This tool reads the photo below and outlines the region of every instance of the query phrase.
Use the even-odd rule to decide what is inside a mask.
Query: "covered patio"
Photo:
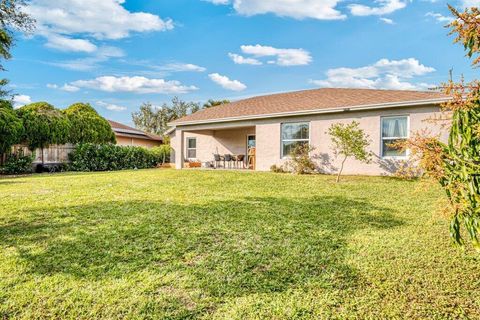
[[[255,169],[255,152],[256,140],[255,135],[256,131],[255,126],[240,126],[236,127],[218,128],[220,127],[201,128],[190,128],[177,132],[178,136],[172,137],[176,140],[174,152],[181,152],[180,156],[176,158],[176,168],[199,168],[232,169]]]

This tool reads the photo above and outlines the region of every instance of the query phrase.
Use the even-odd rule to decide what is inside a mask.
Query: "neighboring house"
[[[117,145],[128,146],[140,146],[149,148],[161,145],[163,141],[162,137],[153,134],[147,133],[114,121],[108,120],[115,134],[117,142]]]
[[[197,160],[208,166],[214,162],[213,154],[247,154],[248,146],[255,146],[256,160],[255,170],[266,171],[273,165],[282,165],[295,145],[308,142],[316,149],[311,153],[321,172],[332,173],[338,170],[339,162],[331,148],[331,139],[327,132],[332,123],[348,123],[354,120],[358,121],[371,140],[370,150],[375,156],[375,161],[369,164],[364,164],[352,159],[347,161],[344,173],[349,174],[382,175],[392,173],[400,161],[408,159],[408,151],[402,152],[391,147],[392,141],[405,139],[415,132],[425,129],[431,134],[442,134],[442,139],[446,139],[446,134],[441,132],[441,124],[425,121],[440,114],[440,104],[449,98],[437,92],[357,89],[343,89],[328,88],[268,95],[251,98],[203,110],[177,120],[171,123],[172,128],[169,132],[174,152],[172,156],[177,168],[185,167],[185,161]]]

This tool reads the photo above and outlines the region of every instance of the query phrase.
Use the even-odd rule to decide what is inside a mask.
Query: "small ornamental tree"
[[[81,103],[77,103],[72,105],[63,111],[70,123],[71,127],[69,134],[68,142],[75,144],[84,143],[92,143],[97,144],[112,143],[116,143],[115,135],[108,121],[99,115],[95,109],[88,104]]]
[[[348,124],[336,123],[332,124],[327,133],[331,136],[332,144],[332,148],[336,156],[343,157],[340,169],[337,175],[336,182],[339,182],[346,160],[350,157],[362,162],[367,163],[371,162],[371,153],[367,151],[367,148],[370,144],[369,138],[359,126],[358,122],[354,121]]]
[[[23,131],[23,127],[22,122],[17,116],[16,112],[14,110],[10,101],[0,100],[0,164],[2,164],[4,159],[4,155],[10,152],[11,147],[15,144],[20,142],[21,136]]]
[[[46,102],[38,102],[23,107],[17,110],[18,116],[22,121],[24,130],[21,141],[26,144],[31,151],[40,148],[42,152],[42,165],[44,162],[43,150],[52,144],[66,144],[69,140],[70,124],[67,118],[62,112]]]

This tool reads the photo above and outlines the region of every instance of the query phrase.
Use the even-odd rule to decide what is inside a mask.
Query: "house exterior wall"
[[[160,145],[162,144],[158,141],[149,140],[134,138],[118,136],[116,136],[117,144],[117,145],[124,146],[139,146],[149,148],[155,147]]]
[[[189,160],[199,160],[202,162],[212,162],[214,159],[214,154],[246,154],[246,140],[248,134],[255,134],[255,127],[249,128],[235,128],[223,130],[212,130],[184,131],[184,158],[186,158],[186,151],[187,139],[192,138],[196,138],[197,143],[196,148],[196,158]],[[172,142],[172,146],[175,151],[175,155],[177,155],[179,147],[178,141]]]
[[[381,118],[387,116],[409,116],[409,134],[424,130],[433,135],[441,134],[443,140],[447,140],[447,133],[441,131],[441,125],[425,121],[441,113],[438,106],[433,105],[427,106],[361,111],[279,118],[263,119],[224,123],[180,127],[185,131],[184,142],[187,137],[197,137],[197,159],[203,162],[212,161],[214,152],[222,153],[245,154],[247,134],[256,134],[256,171],[268,171],[273,164],[280,165],[284,164],[286,160],[281,158],[281,124],[285,122],[310,122],[310,144],[316,149],[311,153],[320,171],[327,173],[336,173],[340,165],[341,159],[337,159],[332,151],[331,140],[327,132],[329,127],[334,123],[349,123],[354,120],[360,123],[360,127],[369,135],[371,142],[369,149],[374,155],[373,161],[367,165],[353,159],[348,159],[344,168],[344,174],[383,175],[394,173],[400,159],[382,159],[381,154]],[[172,146],[178,155],[180,139],[172,139]],[[247,126],[251,128],[236,129],[235,126]]]

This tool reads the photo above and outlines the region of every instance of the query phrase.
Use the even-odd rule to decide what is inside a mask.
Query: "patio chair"
[[[236,166],[238,169],[238,164],[240,163],[242,170],[245,166],[244,163],[245,155],[237,155],[235,160],[236,162]]]
[[[228,167],[231,168],[231,164],[233,160],[233,158],[231,154],[225,154],[224,159],[224,167],[226,162],[227,164],[228,162]]]

